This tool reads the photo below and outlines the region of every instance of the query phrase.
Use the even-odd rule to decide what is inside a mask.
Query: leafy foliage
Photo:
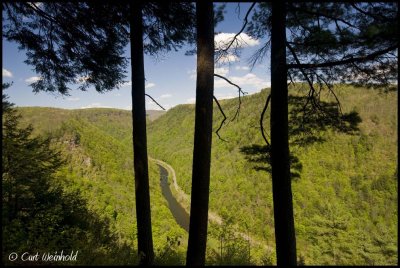
[[[135,256],[128,251],[126,245],[116,243],[115,236],[108,228],[108,222],[100,218],[87,208],[86,201],[80,197],[79,190],[66,191],[59,182],[65,178],[58,172],[65,163],[60,152],[53,148],[53,143],[50,138],[44,139],[40,136],[32,137],[32,126],[22,127],[20,123],[20,116],[12,106],[3,99],[3,120],[2,161],[3,165],[2,178],[2,205],[3,245],[2,250],[3,260],[8,264],[27,264],[20,259],[10,263],[8,256],[12,251],[20,254],[33,251],[43,253],[60,251],[69,252],[73,251],[80,253],[77,257],[77,264],[120,263],[122,255],[131,263],[135,263]],[[52,264],[47,261],[42,264]]]
[[[343,116],[340,121],[317,114],[307,117],[311,125],[303,124],[303,95],[308,89],[303,83],[290,87],[289,105],[290,153],[298,158],[297,168],[292,163],[292,172],[297,172],[299,177],[292,181],[298,254],[305,265],[320,264],[345,264],[350,265],[393,264],[397,263],[397,256],[391,253],[390,248],[397,248],[397,204],[397,183],[395,179],[397,158],[397,117],[395,112],[397,92],[388,92],[381,88],[369,89],[337,84],[335,91],[341,102]],[[248,226],[251,235],[273,249],[274,241],[272,194],[270,175],[264,171],[268,167],[263,150],[264,142],[259,132],[259,114],[269,93],[268,88],[260,93],[243,97],[239,121],[231,121],[221,129],[220,134],[225,141],[213,137],[210,197],[210,209],[221,215],[226,213],[240,231],[246,233],[245,222]],[[149,125],[149,149],[152,156],[167,162],[174,167],[179,185],[189,194],[191,189],[190,180],[192,157],[194,113],[194,105],[178,105]],[[274,261],[273,254],[264,248],[251,245],[251,260],[258,264]],[[330,105],[336,98],[326,91],[321,97],[321,104],[339,120],[341,115],[337,111],[337,107]],[[253,146],[260,149],[259,162],[248,161],[240,149]],[[220,101],[228,118],[236,113],[237,99]],[[218,226],[210,224],[210,245],[218,253]],[[218,128],[222,116],[216,112],[214,116],[214,131]],[[335,217],[343,222],[339,229],[330,229]],[[378,237],[386,241],[379,250]],[[364,238],[360,238],[360,234],[368,238],[369,244],[363,244]],[[393,234],[392,238],[386,237],[385,232]],[[322,238],[321,231],[326,233]],[[212,254],[208,258],[215,259]]]
[[[347,132],[328,124],[323,128],[303,128],[304,131],[292,132],[290,150],[297,157],[303,168],[296,170],[301,177],[292,181],[297,242],[299,261],[307,265],[317,264],[374,265],[397,264],[397,236],[397,117],[396,112],[397,92],[340,85],[335,89],[341,102],[343,114],[358,114],[361,120],[355,129]],[[81,249],[93,248],[85,252],[82,264],[92,264],[95,260],[99,264],[136,264],[134,185],[133,181],[130,112],[111,109],[68,110],[43,108],[17,108],[22,115],[21,127],[33,123],[35,135],[41,134],[50,139],[51,147],[58,148],[66,162],[62,170],[56,173],[65,195],[82,198],[81,204],[94,218],[85,230],[100,230],[91,232],[85,231],[93,244],[80,241],[70,243]],[[259,132],[259,115],[253,111],[261,111],[268,93],[268,88],[260,93],[244,97],[239,120],[231,121],[221,129],[220,135],[228,142],[213,138],[210,196],[210,209],[222,216],[225,225],[210,224],[207,246],[207,264],[220,264],[222,259],[225,264],[275,264],[272,193],[269,173],[254,168],[259,165],[267,168],[267,163],[250,163],[240,149],[254,144],[262,147],[264,142]],[[178,183],[186,192],[190,194],[194,116],[194,105],[178,105],[148,125],[150,156],[167,162],[175,169]],[[150,161],[150,183],[153,232],[157,264],[185,264],[187,234],[175,221],[161,192],[158,167]],[[297,129],[302,121],[302,114],[296,101],[308,90],[299,85],[290,88],[292,102],[288,111],[300,111],[291,115],[290,128]],[[226,115],[231,118],[236,112],[237,100],[221,100]],[[248,262],[248,241],[238,235],[237,231],[248,234],[264,244],[260,245],[250,241],[250,261]],[[104,247],[97,243],[99,237],[107,237],[116,243]],[[214,131],[218,128],[222,116],[216,112],[214,116]],[[332,103],[334,95],[324,94],[321,103]],[[223,254],[220,254],[220,236],[231,237],[223,241]],[[20,241],[25,234],[15,232],[19,238],[13,237],[12,241]],[[311,122],[318,123],[321,117],[316,116]],[[306,137],[317,137],[311,142],[306,141]],[[108,258],[112,251],[116,259]],[[351,121],[343,120],[348,127]],[[14,232],[18,225],[8,232]],[[296,142],[304,138],[306,142]],[[50,110],[53,117],[47,116]]]
[[[97,225],[89,226],[89,230],[96,230],[96,226],[104,231],[96,231],[91,239],[96,242],[101,237],[107,237],[107,233],[111,236],[115,244],[111,246],[97,248],[93,246],[93,258],[86,250],[80,255],[84,264],[137,264],[136,249],[137,251],[136,233],[134,180],[132,163],[131,112],[113,109],[101,109],[65,110],[61,109],[24,107],[17,110],[22,114],[22,126],[31,123],[35,126],[35,133],[44,135],[51,139],[51,146],[60,150],[66,162],[63,168],[58,170],[59,180],[65,192],[83,200],[83,207],[91,214],[98,218]],[[175,221],[161,192],[158,167],[151,161],[149,168],[153,235],[156,255],[156,264],[184,264],[185,258],[185,246],[187,239],[187,234]],[[91,245],[85,245],[79,243],[74,246],[80,249],[89,249]],[[101,253],[103,257],[95,257]],[[47,116],[50,111],[52,116]]]

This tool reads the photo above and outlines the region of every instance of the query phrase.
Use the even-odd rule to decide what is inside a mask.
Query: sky
[[[32,66],[25,64],[26,56],[26,50],[19,51],[17,43],[11,43],[3,39],[2,52],[3,56],[2,67],[2,76],[3,82],[13,82],[12,86],[4,92],[9,96],[9,101],[18,106],[31,106],[54,107],[70,109],[101,107],[124,109],[131,110],[131,87],[130,78],[131,74],[128,67],[127,72],[127,83],[121,87],[105,93],[98,93],[94,88],[90,88],[86,91],[74,90],[70,91],[68,96],[63,96],[57,93],[42,92],[35,94],[29,84],[39,79],[39,74],[35,73]],[[167,110],[179,104],[195,103],[196,61],[196,56],[186,56],[185,52],[192,47],[183,47],[180,51],[165,53],[157,57],[145,56],[146,93],[150,95]],[[222,75],[239,85],[247,94],[253,94],[270,85],[269,55],[260,63],[252,67],[249,63],[250,56],[265,43],[265,40],[257,40],[250,38],[245,32],[240,36],[244,43],[240,57],[229,56],[224,63],[218,63],[215,67],[215,73]],[[215,30],[215,45],[230,39],[241,29],[244,17],[251,3],[240,3],[240,13],[237,3],[227,3],[223,21],[218,24]],[[225,81],[219,78],[214,79],[214,95],[219,99],[233,98],[238,96],[237,88],[230,85]],[[146,97],[146,110],[161,110],[151,99]],[[126,47],[126,54],[129,58],[129,47]]]

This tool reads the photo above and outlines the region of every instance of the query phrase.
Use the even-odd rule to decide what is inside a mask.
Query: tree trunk
[[[284,1],[273,1],[272,6],[271,53],[271,162],[272,172],[273,194],[276,245],[277,265],[287,266],[290,265],[296,265],[296,246],[294,224],[289,157],[288,128],[288,96],[287,77],[286,54],[286,30],[285,26],[286,14]]]
[[[213,94],[214,80],[214,37],[213,6],[212,2],[205,1],[203,2],[199,1],[196,8],[197,26],[197,70],[196,93],[195,124],[192,179],[191,203],[189,235],[186,265],[190,266],[195,265],[205,265],[205,259],[207,236],[209,193],[211,155],[212,131]]]
[[[144,61],[143,56],[143,35],[142,12],[142,5],[140,1],[133,1],[130,6],[131,12],[130,29],[131,33],[130,37],[131,47],[132,88],[132,115],[134,163],[135,186],[136,204],[137,227],[138,245],[138,252],[141,265],[151,265],[153,261],[154,257],[151,220],[148,166],[146,131],[145,91]]]

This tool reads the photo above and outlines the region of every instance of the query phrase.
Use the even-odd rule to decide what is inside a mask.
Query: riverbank
[[[168,184],[172,194],[175,199],[186,212],[189,217],[190,213],[190,196],[183,191],[179,186],[177,182],[175,170],[170,165],[163,161],[149,157],[149,161],[150,160],[161,166],[167,170],[168,176],[172,180],[168,180]],[[253,237],[248,234],[238,231],[233,232],[239,236],[243,238],[244,240],[248,240],[252,246],[256,246],[261,247],[268,251],[274,250],[273,248],[260,241],[260,240]],[[210,223],[213,223],[218,225],[222,225],[223,221],[221,217],[215,212],[209,211],[209,217],[208,219]],[[175,212],[171,211],[173,214]]]

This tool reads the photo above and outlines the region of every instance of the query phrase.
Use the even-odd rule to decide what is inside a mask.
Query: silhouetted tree
[[[124,47],[131,42],[132,93],[132,109],[135,185],[137,212],[138,240],[138,250],[141,264],[151,264],[154,256],[152,243],[146,135],[146,126],[144,94],[144,79],[143,52],[153,55],[162,50],[166,51],[179,48],[187,40],[192,41],[194,17],[193,5],[189,3],[149,2],[136,1],[131,3],[94,3],[90,2],[60,3],[26,3],[8,2],[2,3],[8,19],[3,29],[3,36],[20,44],[20,49],[28,50],[26,63],[33,65],[40,76],[39,80],[31,84],[35,92],[43,91],[58,92],[66,95],[70,89],[69,84],[81,83],[78,89],[85,90],[92,85],[99,93],[122,86],[128,61],[123,55]],[[143,35],[147,36],[147,42],[143,44]]]
[[[193,154],[192,183],[189,236],[186,265],[191,266],[196,265],[205,265],[205,259],[207,236],[209,197],[210,170],[211,158],[212,130],[213,101],[214,79],[214,15],[212,2],[207,1],[203,2],[199,1],[196,6],[197,54],[196,106],[195,115],[194,149]]]
[[[150,205],[149,181],[148,170],[148,166],[146,124],[145,91],[145,83],[143,45],[143,32],[142,1],[135,1],[130,4],[130,30],[131,51],[132,97],[132,124],[133,130],[132,134],[133,140],[134,164],[135,176],[135,190],[138,237],[138,252],[141,264],[152,264],[154,257]]]
[[[327,89],[336,97],[332,85],[335,81],[349,82],[363,84],[389,84],[397,77],[397,58],[398,36],[397,27],[398,13],[396,3],[290,3],[259,3],[259,9],[253,14],[253,19],[248,28],[250,34],[254,37],[260,38],[270,34],[271,38],[253,57],[254,63],[262,58],[271,46],[271,94],[267,99],[262,115],[271,100],[271,161],[274,203],[275,231],[277,250],[277,259],[278,265],[296,265],[296,250],[290,178],[290,163],[288,141],[288,113],[287,106],[288,92],[287,79],[308,82],[309,92],[304,107],[304,116],[310,116],[306,113],[308,105],[312,107],[312,112],[321,111],[320,94],[323,89]],[[340,103],[337,98],[337,109],[341,112]],[[261,118],[261,130],[264,137]],[[287,58],[286,49],[290,53]],[[287,39],[286,32],[290,33]]]
[[[287,79],[286,56],[285,44],[286,40],[286,15],[284,2],[272,2],[271,35],[271,157],[272,177],[275,233],[276,243],[277,265],[287,266],[296,264],[296,246],[294,224],[290,172],[289,142],[288,131],[288,94]]]

